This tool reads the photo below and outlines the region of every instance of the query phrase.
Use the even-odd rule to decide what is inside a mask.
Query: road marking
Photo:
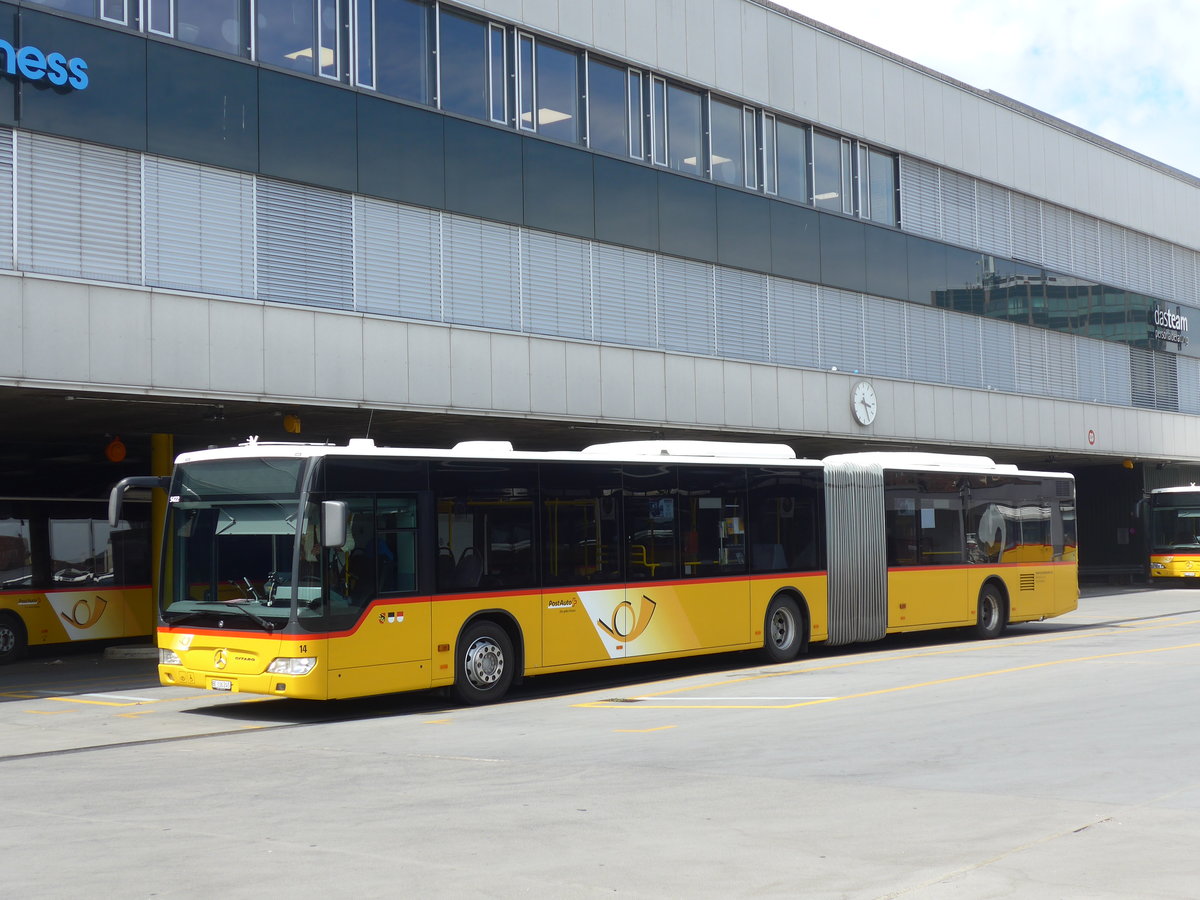
[[[81,696],[105,699],[120,700],[125,700],[139,702],[157,702],[155,698],[138,697],[119,694],[112,694],[90,693]]]
[[[574,705],[578,708],[622,708],[673,710],[686,709],[792,709],[825,703],[866,698],[971,680],[979,678],[1028,671],[1056,666],[1200,648],[1200,642],[1166,647],[1117,652],[1049,661],[904,685],[824,699],[810,700],[780,705],[761,705],[736,703],[691,705],[683,703],[669,705],[604,701],[596,701]],[[688,689],[681,688],[666,693],[677,693]],[[735,701],[742,698],[729,698]]]
[[[43,715],[51,715],[64,714],[70,712],[70,710],[57,710],[53,711],[41,710],[23,710],[24,713]]]
[[[675,725],[668,725],[666,726],[662,726],[643,729],[614,729],[615,733],[647,733],[672,729],[676,727]]]

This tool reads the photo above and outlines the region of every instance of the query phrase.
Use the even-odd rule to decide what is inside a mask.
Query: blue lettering
[[[61,86],[67,83],[68,77],[68,73],[66,67],[66,58],[60,53],[54,52],[47,55],[47,79],[53,84],[57,86]]]
[[[15,47],[8,40],[0,39],[0,53],[4,56],[3,71],[9,75],[18,75],[26,80],[34,82],[45,79],[55,86],[68,86],[77,90],[85,90],[90,82],[87,62],[81,58],[75,57],[68,60],[64,54],[57,52],[46,53],[34,46]]]

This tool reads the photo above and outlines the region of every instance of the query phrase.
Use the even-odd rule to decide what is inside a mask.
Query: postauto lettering
[[[35,46],[27,46],[16,48],[6,40],[0,39],[0,51],[5,57],[5,70],[8,75],[18,75],[30,81],[38,81],[44,78],[51,84],[57,86],[68,86],[77,90],[85,90],[89,85],[88,64],[81,58],[75,57],[68,60],[62,53],[57,52],[45,53]]]

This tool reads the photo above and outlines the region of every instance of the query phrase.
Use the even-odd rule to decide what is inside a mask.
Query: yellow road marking
[[[151,714],[154,711],[146,710],[147,711],[129,712],[116,714],[118,717],[135,718]]]
[[[24,710],[22,711],[30,714],[51,715],[64,714],[70,712],[70,710],[58,710],[54,711],[40,710]]]
[[[74,697],[50,697],[45,699],[57,702],[74,703],[88,705],[96,705],[112,707],[126,707],[140,705],[145,701],[136,701],[122,702],[110,701],[90,700]]]
[[[668,725],[666,726],[662,726],[643,729],[614,729],[615,733],[646,733],[672,729],[676,727],[675,725]]]
[[[672,710],[697,709],[765,709],[781,710],[863,698],[970,680],[978,678],[1027,671],[1055,666],[1181,650],[1200,648],[1200,642],[1167,647],[1117,652],[1049,661],[910,684],[830,698],[805,701],[792,704],[775,704],[771,705],[755,704],[681,704],[659,705],[623,702],[597,701],[575,705],[580,708],[604,708],[635,707],[641,709]],[[676,693],[685,689],[678,689],[667,693]],[[643,695],[650,697],[662,695]]]
[[[427,720],[422,724],[449,724],[453,722],[453,719],[447,718],[432,720]]]

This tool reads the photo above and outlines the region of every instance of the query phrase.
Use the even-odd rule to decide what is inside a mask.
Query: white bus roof
[[[177,457],[176,463],[242,458],[304,458],[318,456],[364,456],[406,458],[426,458],[511,459],[515,460],[643,462],[668,458],[675,462],[818,467],[841,462],[878,465],[887,469],[995,474],[1020,474],[1071,478],[1068,473],[1022,471],[1015,465],[996,463],[988,457],[930,453],[877,451],[829,456],[822,460],[798,458],[792,448],[782,444],[714,441],[650,440],[594,444],[581,451],[516,451],[508,441],[464,441],[449,449],[379,447],[372,438],[352,439],[346,444],[259,441],[252,437],[239,446],[184,452]]]

